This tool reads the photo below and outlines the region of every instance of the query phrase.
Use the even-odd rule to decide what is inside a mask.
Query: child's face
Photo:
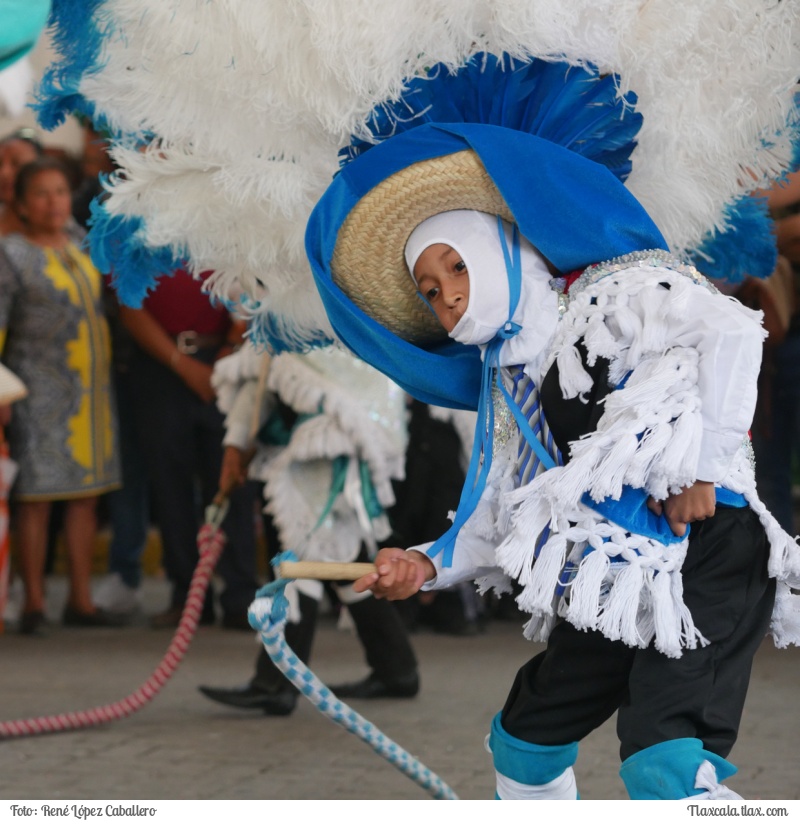
[[[435,244],[425,249],[419,257],[414,267],[414,277],[420,292],[430,304],[440,322],[448,333],[452,332],[468,306],[469,298],[469,275],[465,264],[456,250],[445,244]]]

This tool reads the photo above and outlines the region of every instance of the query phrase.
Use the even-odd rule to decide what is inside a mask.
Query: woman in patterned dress
[[[30,395],[16,406],[8,428],[12,456],[20,468],[14,491],[19,566],[26,593],[20,629],[25,634],[38,633],[44,620],[44,570],[48,524],[52,501],[66,500],[65,531],[70,571],[70,586],[63,623],[75,626],[109,625],[110,617],[93,606],[90,587],[91,561],[95,534],[97,496],[119,486],[119,470],[115,439],[115,423],[110,384],[110,349],[108,329],[102,310],[102,280],[86,254],[76,246],[67,230],[71,219],[71,192],[66,172],[56,160],[43,158],[21,168],[15,184],[15,205],[25,226],[23,234],[11,234],[0,242],[0,339],[3,361],[26,382]]]

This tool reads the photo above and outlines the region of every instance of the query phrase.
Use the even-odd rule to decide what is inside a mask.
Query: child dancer
[[[674,258],[640,204],[602,167],[539,138],[491,126],[433,124],[387,140],[346,166],[318,205],[308,226],[307,249],[330,319],[344,342],[423,399],[478,405],[479,421],[471,469],[452,530],[432,546],[381,551],[375,572],[355,584],[390,599],[469,578],[502,588],[513,577],[523,586],[517,602],[532,616],[525,633],[549,645],[519,671],[502,712],[494,719],[490,739],[500,798],[577,798],[573,769],[579,741],[617,711],[623,779],[632,799],[738,798],[721,783],[736,771],[726,759],[735,741],[754,653],[769,628],[780,646],[799,639],[788,621],[790,584],[798,583],[800,553],[756,496],[747,432],[753,412],[763,335],[758,315],[715,291],[696,270]],[[437,337],[433,319],[450,339]]]

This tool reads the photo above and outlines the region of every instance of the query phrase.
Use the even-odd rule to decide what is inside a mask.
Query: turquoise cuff
[[[695,738],[683,738],[663,742],[637,752],[621,764],[620,775],[632,800],[677,800],[701,794],[704,790],[695,788],[697,772],[703,761],[709,761],[716,770],[717,780],[720,783],[737,772],[737,768],[720,756],[704,750],[702,742]]]
[[[499,713],[493,718],[489,742],[492,753],[495,770],[503,776],[525,785],[543,785],[555,779],[576,762],[578,753],[578,743],[555,746],[537,745],[513,737],[502,728]]]

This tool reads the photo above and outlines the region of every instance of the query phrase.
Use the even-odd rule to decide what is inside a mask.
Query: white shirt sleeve
[[[436,570],[436,575],[432,580],[425,583],[422,588],[423,591],[443,589],[464,581],[472,581],[496,571],[498,567],[495,558],[496,543],[480,537],[469,531],[466,524],[457,537],[453,557],[453,564],[449,567],[442,566],[444,552],[440,552],[435,558],[430,558]],[[432,543],[408,548],[426,554]]]
[[[248,380],[241,385],[233,401],[224,423],[225,431],[223,446],[233,446],[243,451],[252,446],[253,430],[264,423],[267,419],[274,405],[274,399],[271,392],[262,392],[261,407],[256,413],[258,386],[257,380]],[[258,413],[258,419],[254,418]]]
[[[702,406],[703,434],[697,470],[697,480],[719,482],[725,477],[732,461],[752,423],[757,397],[757,382],[762,357],[764,334],[760,321],[760,314],[746,308],[737,301],[698,287],[688,305],[685,320],[673,340],[676,345],[695,348],[700,354],[698,384]]]
[[[252,380],[241,385],[234,398],[229,411],[225,419],[225,435],[223,441],[223,446],[232,446],[245,451],[250,445],[250,440],[254,411],[256,384]]]

